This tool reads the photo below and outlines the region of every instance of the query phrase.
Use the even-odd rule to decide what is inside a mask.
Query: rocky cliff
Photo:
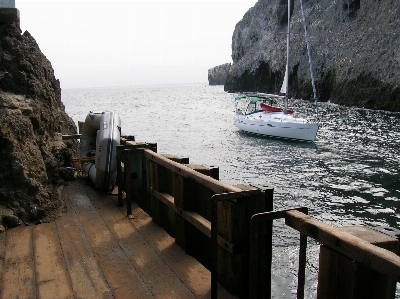
[[[330,101],[344,105],[395,111],[400,111],[400,30],[400,6],[397,1],[389,0],[342,0],[338,1],[322,0],[303,0],[304,12],[312,51],[313,65],[319,100]],[[278,92],[284,76],[286,54],[287,0],[259,0],[254,7],[249,10],[235,28],[232,39],[232,57],[233,63],[225,85],[225,90],[231,92],[256,91],[274,93]],[[300,5],[300,1],[295,0],[291,20],[291,35],[289,97],[308,99],[312,97],[311,80]]]
[[[230,69],[231,65],[231,63],[226,63],[215,67],[208,70],[208,77],[209,85],[224,85]]]
[[[77,154],[77,141],[63,142],[55,141],[54,133],[71,134],[76,133],[76,126],[70,117],[66,114],[61,98],[60,82],[55,78],[51,64],[41,51],[33,37],[27,32],[20,34],[19,17],[12,20],[0,17],[0,151],[1,155],[0,172],[0,229],[15,226],[24,222],[46,221],[55,216],[63,205],[58,188],[74,177],[66,167],[71,166],[71,157]]]

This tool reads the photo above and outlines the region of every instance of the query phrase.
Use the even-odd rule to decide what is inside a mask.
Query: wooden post
[[[132,208],[131,204],[132,198],[132,193],[131,189],[132,187],[130,183],[131,179],[131,174],[130,170],[131,166],[130,167],[131,161],[130,162],[131,159],[129,153],[128,155],[128,150],[125,149],[124,152],[125,159],[124,160],[124,165],[125,185],[126,198],[127,210],[127,216],[130,216],[132,213]]]
[[[181,210],[194,212],[205,218],[209,221],[211,221],[211,196],[215,194],[208,188],[190,179],[181,177],[180,175],[174,175],[174,191],[175,205]],[[175,234],[176,242],[184,249],[186,253],[194,257],[207,268],[210,269],[211,265],[211,256],[210,252],[211,248],[211,240],[191,224],[187,222],[178,214],[175,217]],[[216,179],[218,178],[218,168],[216,167],[211,168],[197,164],[186,164],[187,167],[198,172]]]
[[[189,191],[193,188],[195,182],[180,175],[174,172],[173,177],[173,194],[175,206],[179,209],[184,210],[189,210],[190,199],[187,198],[191,195]],[[175,229],[174,227],[175,235],[175,239],[176,243],[186,251],[186,227],[185,220],[177,213],[175,216]]]
[[[126,187],[127,211],[128,216],[132,214],[132,209],[131,204],[132,200],[140,201],[140,199],[144,197],[145,191],[143,185],[144,185],[143,170],[143,157],[144,157],[142,147],[137,149],[125,149],[125,165]]]
[[[209,166],[210,174],[210,176],[217,180],[219,180],[219,167],[215,166]]]
[[[117,205],[119,206],[123,206],[123,202],[122,195],[123,191],[125,191],[125,178],[124,171],[122,163],[126,163],[125,162],[123,158],[123,151],[125,147],[125,146],[120,145],[116,147],[117,149],[117,176],[116,180],[118,188],[118,201]]]
[[[157,153],[157,143],[146,143],[148,144],[148,148],[154,152]]]
[[[140,174],[138,173],[139,180],[135,184],[136,188],[134,192],[140,191],[141,192],[136,194],[131,191],[128,181],[129,182],[133,179],[131,175],[125,170],[130,168],[126,165],[131,161],[125,156],[125,150],[121,154],[121,160],[124,164],[122,178],[119,180],[125,181],[125,186],[127,198],[127,204],[132,199],[128,196],[135,196],[135,200],[138,205],[145,211],[150,214],[150,190],[149,183],[150,179],[149,172],[150,171],[149,162],[145,158],[143,154],[143,149],[150,149],[156,152],[157,148],[157,143],[134,142],[134,136],[124,136],[124,142],[125,144],[123,148],[126,150],[128,149],[133,150],[141,149],[141,154],[143,157],[138,156],[135,158],[139,164],[133,166],[142,171]],[[122,192],[121,195],[119,193],[118,203],[122,202]],[[117,160],[118,158],[118,148],[117,150]],[[138,165],[141,163],[141,166]],[[118,177],[118,170],[117,175]]]
[[[173,174],[171,170],[163,166],[157,164],[153,162],[150,162],[150,186],[149,184],[148,189],[152,188],[158,192],[165,193],[172,195],[174,191],[173,190]],[[172,224],[173,220],[171,215],[171,211],[153,195],[152,195],[150,191],[151,205],[151,210],[150,214],[152,217],[154,222],[158,225],[162,227],[172,236],[174,236],[174,229]],[[170,160],[180,163],[182,162],[182,158],[173,155],[167,154],[161,154]]]
[[[189,162],[189,158],[185,157],[180,157],[175,155],[169,154],[160,154],[163,156],[169,159],[170,160],[174,161],[178,163],[184,164],[188,164]]]
[[[212,250],[211,283],[211,298],[217,298],[217,281],[232,294],[241,298],[249,298],[249,280],[250,244],[250,225],[252,216],[259,210],[265,209],[265,192],[257,188],[246,185],[238,185],[244,191],[216,194],[212,198],[212,215],[211,228]],[[265,255],[261,253],[258,266],[265,273]],[[264,245],[265,234],[258,235],[262,249]],[[261,252],[256,251],[257,255]]]
[[[150,215],[151,215],[151,207],[152,203],[151,196],[151,181],[152,177],[151,168],[151,162],[145,157],[143,157],[143,165],[145,173],[146,182],[146,186],[145,190],[146,190],[144,201],[144,205],[141,208]],[[152,151],[156,153],[157,153],[157,143],[148,143],[148,148]],[[158,185],[158,180],[157,183]]]
[[[248,298],[249,294],[249,279],[250,241],[249,237],[250,233],[250,221],[252,216],[257,213],[266,212],[267,209],[265,192],[255,187],[247,185],[236,185],[244,191],[259,191],[258,194],[244,198],[239,198],[234,201],[224,201],[218,203],[218,235],[225,239],[228,243],[233,244],[236,249],[235,254],[231,254],[219,246],[218,250],[218,282],[228,290],[232,295],[236,295],[240,298]],[[264,257],[258,262],[262,263],[261,267],[265,268],[265,255],[261,255]],[[265,245],[265,236],[259,236]]]
[[[149,161],[149,170],[150,184],[150,188],[152,188],[158,191],[159,191],[159,177],[158,173],[159,165],[153,161]],[[158,214],[159,216],[158,210],[159,202],[157,198],[152,194],[150,192],[150,202],[151,206],[150,211],[147,212],[151,215],[151,216],[153,220],[156,224],[159,224]]]
[[[159,202],[158,206],[159,218],[159,225],[170,235],[175,239],[175,211],[163,203]],[[172,196],[174,192],[173,181],[173,171],[162,166],[159,170],[159,182],[162,181],[159,185],[160,192],[164,192]],[[185,157],[180,157],[175,155],[169,154],[160,154],[163,156],[173,161],[181,164],[185,164],[189,163],[189,158]]]
[[[188,204],[187,208],[196,212],[205,218],[209,221],[211,221],[211,198],[215,193],[208,188],[200,184],[195,184],[190,188],[192,188],[190,197],[191,197],[190,204],[188,201],[187,204]],[[219,179],[219,168],[215,166],[208,167],[203,165],[195,164],[187,164],[189,168],[201,173],[213,178],[217,180]]]
[[[319,274],[318,278],[317,299],[345,298],[352,299],[389,299],[393,299],[395,295],[396,281],[383,274],[357,262],[323,245],[320,249]],[[398,254],[399,252],[399,243],[397,239],[367,227],[361,226],[349,226],[340,228],[340,230],[351,234],[379,247],[383,248]]]

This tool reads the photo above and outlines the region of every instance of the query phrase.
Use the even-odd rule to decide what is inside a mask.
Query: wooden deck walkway
[[[156,225],[149,216],[136,205],[133,205],[133,220],[126,217],[126,208],[117,206],[117,196],[99,193],[81,180],[77,180],[63,190],[63,196],[68,210],[54,222],[38,225],[33,227],[25,226],[12,229],[0,235],[0,298],[38,298],[42,299],[79,298],[211,298],[211,273],[194,259],[186,254],[165,231]],[[218,298],[235,298],[222,288],[218,289]]]

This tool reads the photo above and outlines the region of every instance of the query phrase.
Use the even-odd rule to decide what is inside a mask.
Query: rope
[[[310,69],[311,77],[312,81],[312,85],[315,103],[316,107],[316,111],[317,117],[318,119],[318,104],[317,93],[315,85],[315,81],[314,76],[312,62],[311,50],[308,36],[306,23],[303,6],[302,1],[303,0],[300,0],[301,9],[305,34],[306,43]]]

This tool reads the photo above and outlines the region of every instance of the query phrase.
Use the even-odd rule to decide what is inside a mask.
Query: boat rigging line
[[[317,93],[315,85],[315,81],[314,76],[312,62],[311,50],[309,40],[304,12],[302,1],[303,0],[300,0],[300,4],[301,8],[303,23],[307,48],[308,57],[310,70],[312,83],[313,93],[315,102],[316,110],[316,116],[318,120],[318,102]]]

